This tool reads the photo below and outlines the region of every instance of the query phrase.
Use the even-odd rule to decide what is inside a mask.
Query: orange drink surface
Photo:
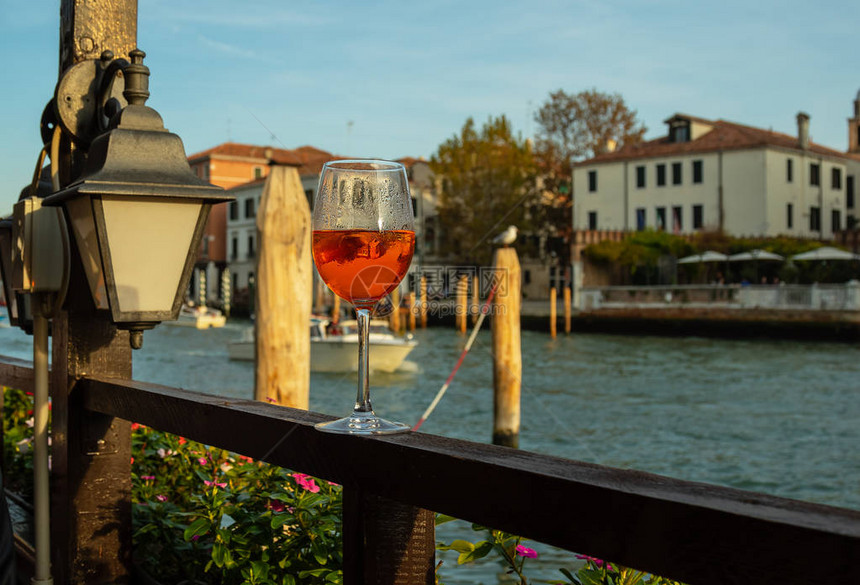
[[[313,235],[313,258],[321,277],[334,293],[359,308],[370,308],[383,297],[395,289],[405,275],[411,263],[415,242],[414,230],[402,230],[375,231],[369,230],[314,230]]]

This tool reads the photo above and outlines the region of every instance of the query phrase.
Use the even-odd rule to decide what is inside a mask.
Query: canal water
[[[860,350],[856,345],[816,342],[613,336],[592,334],[561,335],[554,341],[545,333],[524,331],[521,449],[622,468],[636,469],[688,480],[699,481],[860,510]],[[250,324],[232,321],[226,328],[204,331],[163,325],[145,334],[143,349],[134,353],[134,379],[235,397],[253,397],[253,365],[228,361],[226,345]],[[414,425],[446,379],[466,342],[464,337],[449,329],[434,328],[414,333],[419,343],[403,372],[372,375],[372,401],[378,414]],[[489,330],[481,333],[441,403],[421,431],[480,442],[489,442],[492,430],[492,373]],[[349,413],[355,396],[355,375],[312,374],[310,409],[334,415]],[[444,583],[498,583],[499,566],[487,561],[471,567],[451,568],[457,557],[442,554]],[[0,353],[30,359],[30,339],[15,329],[0,329]],[[558,566],[570,566],[570,557],[538,544],[539,578],[559,577]],[[477,538],[464,522],[440,527],[437,539]],[[452,491],[470,488],[453,484]]]

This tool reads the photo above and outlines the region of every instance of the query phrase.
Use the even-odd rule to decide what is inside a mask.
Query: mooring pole
[[[493,266],[495,278],[500,279],[497,293],[494,299],[492,315],[493,376],[494,394],[494,413],[493,444],[518,448],[520,421],[520,403],[522,368],[520,315],[521,309],[521,268],[515,248],[500,248],[495,251]]]

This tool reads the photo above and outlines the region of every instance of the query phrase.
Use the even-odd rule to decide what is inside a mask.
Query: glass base
[[[404,423],[392,422],[379,418],[372,412],[354,412],[351,416],[328,422],[315,424],[315,428],[320,431],[331,433],[365,435],[385,435],[409,432],[411,428]]]

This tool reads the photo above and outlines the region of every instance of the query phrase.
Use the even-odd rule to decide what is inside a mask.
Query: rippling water
[[[720,339],[641,337],[577,334],[550,339],[546,334],[523,331],[522,449],[558,456],[850,508],[860,509],[860,399],[857,388],[860,377],[860,352],[857,345],[787,341],[736,341]],[[253,364],[227,360],[226,345],[248,324],[232,323],[221,330],[200,331],[163,325],[145,334],[144,348],[133,355],[135,379],[243,398],[253,395]],[[387,375],[375,373],[371,379],[373,404],[379,415],[414,424],[455,365],[466,339],[448,328],[415,332],[420,344],[410,356],[414,371]],[[481,332],[447,394],[421,431],[488,443],[492,432],[492,375],[489,331]],[[312,374],[310,409],[341,416],[350,411],[355,394],[355,375]],[[494,567],[486,565],[445,570],[445,583],[495,583]],[[29,338],[14,329],[0,329],[0,354],[30,358]],[[544,553],[545,577],[555,576],[562,560],[555,551],[538,547]],[[438,539],[472,536],[462,524],[439,528]],[[444,556],[448,567],[454,557]]]

